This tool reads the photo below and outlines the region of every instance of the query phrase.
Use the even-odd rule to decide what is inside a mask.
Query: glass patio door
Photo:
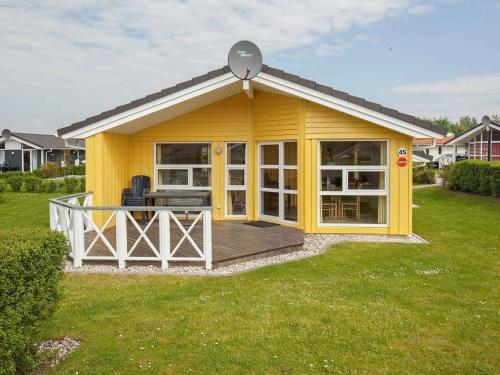
[[[297,222],[297,142],[293,141],[286,142],[265,142],[259,144],[259,209],[260,217],[265,218],[289,222]]]

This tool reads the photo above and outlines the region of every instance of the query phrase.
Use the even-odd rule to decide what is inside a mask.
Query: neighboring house
[[[467,150],[468,158],[471,159],[487,160],[491,161],[500,160],[500,121],[496,120],[490,120],[489,116],[484,116],[481,123],[465,132],[464,132],[446,143],[446,147],[458,148],[463,147]]]
[[[433,160],[432,156],[429,155],[423,151],[414,150],[412,156],[412,160],[414,164],[426,164],[433,161]]]
[[[12,132],[5,128],[0,135],[0,167],[1,171],[31,171],[40,167],[40,165],[46,162],[54,162],[60,165],[64,164],[66,152],[70,165],[81,164],[85,159],[85,144],[84,140],[70,139],[65,140],[60,137],[52,135]]]
[[[447,131],[431,123],[366,100],[264,65],[258,75],[249,81],[236,78],[227,66],[57,130],[63,138],[85,138],[87,189],[92,192],[92,206],[120,206],[122,189],[129,187],[133,175],[150,175],[152,191],[205,192],[214,220],[259,220],[275,222],[300,229],[307,233],[364,233],[410,235],[412,231],[412,167],[411,158],[413,138],[441,138]],[[106,217],[95,210],[93,220],[100,226]],[[127,247],[125,241],[120,246]]]
[[[453,133],[449,133],[444,137],[436,139],[428,138],[418,138],[414,139],[413,144],[413,149],[417,151],[421,151],[430,157],[432,162],[444,155],[452,154],[454,150],[453,146],[446,144],[455,137],[454,136]],[[466,152],[465,146],[458,146],[456,152],[460,154],[465,154]]]

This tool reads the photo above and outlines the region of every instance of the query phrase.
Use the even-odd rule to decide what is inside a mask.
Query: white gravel
[[[420,244],[428,242],[416,234],[409,236],[377,235],[341,234],[306,234],[304,240],[303,250],[285,254],[261,258],[241,263],[219,267],[209,271],[199,266],[182,267],[178,266],[162,269],[158,266],[154,265],[136,265],[120,269],[115,265],[109,265],[87,264],[75,269],[70,261],[66,261],[65,272],[72,273],[105,273],[128,274],[164,274],[187,275],[212,276],[223,276],[230,275],[274,264],[284,263],[290,261],[303,259],[323,253],[327,249],[329,245],[347,241],[354,242],[395,243],[403,243]]]
[[[56,350],[57,352],[53,358],[47,363],[43,364],[43,368],[51,368],[55,366],[59,363],[64,360],[64,358],[80,346],[80,342],[71,338],[66,336],[61,340],[49,340],[41,342],[38,346],[39,353],[43,352],[48,351]]]

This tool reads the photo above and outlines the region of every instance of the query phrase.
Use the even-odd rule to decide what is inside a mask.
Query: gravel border
[[[153,274],[203,276],[226,276],[248,271],[274,264],[278,264],[296,260],[304,259],[325,252],[329,245],[348,241],[353,242],[392,243],[424,244],[429,242],[415,234],[408,236],[380,235],[344,234],[307,234],[304,238],[303,250],[293,252],[274,256],[261,258],[241,263],[218,267],[210,271],[206,270],[202,267],[191,266],[187,267],[179,267],[175,266],[166,269],[162,269],[158,266],[154,265],[136,265],[120,269],[115,265],[108,265],[86,264],[79,268],[75,268],[70,261],[66,261],[65,268],[65,272],[70,273],[104,273],[127,274]]]
[[[72,352],[77,349],[80,345],[80,341],[71,338],[67,336],[60,340],[49,340],[39,343],[38,348],[38,352],[41,353],[47,351],[57,350],[55,356],[41,366],[42,370],[46,370],[55,366],[61,362]]]

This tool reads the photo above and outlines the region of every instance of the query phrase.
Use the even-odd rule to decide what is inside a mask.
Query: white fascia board
[[[430,130],[424,129],[415,125],[383,114],[332,96],[274,76],[266,73],[259,73],[258,77],[253,78],[254,81],[273,88],[277,89],[313,102],[339,111],[370,122],[409,136],[417,138],[423,138],[427,137],[434,138],[441,138],[443,135]]]
[[[9,140],[11,139],[23,144],[24,144],[35,149],[43,149],[43,148],[39,146],[24,140],[13,135],[11,135],[9,139]]]
[[[417,155],[413,154],[412,155],[412,160],[414,161],[423,162],[427,163],[432,161],[430,160]]]
[[[240,80],[231,73],[226,74],[187,88],[183,90],[131,109],[73,131],[67,133],[62,135],[62,139],[75,138],[85,138],[101,132],[107,131],[124,124],[137,119],[167,108],[225,86]]]
[[[484,125],[481,125],[471,130],[445,143],[445,145],[450,145],[463,144],[467,142],[468,138],[474,136],[479,133],[486,128],[485,127]]]

